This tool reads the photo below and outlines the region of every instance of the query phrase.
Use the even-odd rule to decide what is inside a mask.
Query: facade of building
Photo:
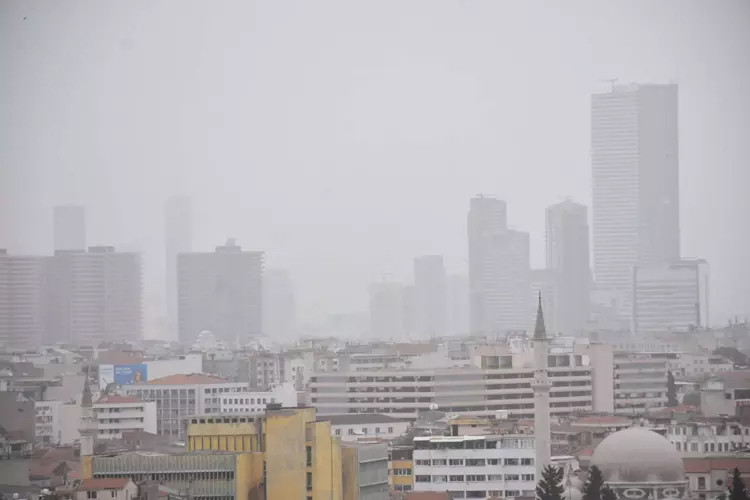
[[[415,313],[417,336],[421,339],[439,338],[446,334],[446,309],[447,291],[446,274],[442,256],[438,255],[430,255],[414,258]]]
[[[192,206],[191,199],[186,196],[175,196],[168,199],[164,208],[165,223],[164,227],[165,249],[167,308],[167,314],[171,338],[177,338],[178,322],[178,298],[177,287],[178,283],[177,270],[177,256],[182,253],[192,252],[192,242],[193,238],[192,229]]]
[[[233,343],[238,342],[243,344],[262,333],[262,297],[263,253],[255,251],[244,251],[231,238],[226,245],[217,247],[215,252],[197,253],[186,253],[178,255],[178,297],[179,337],[182,342],[192,344],[200,332],[208,330],[213,333],[217,340]]]
[[[143,401],[131,396],[110,395],[101,397],[93,406],[94,415],[97,420],[98,440],[117,439],[122,439],[123,433],[133,431],[141,431],[153,434],[157,434],[157,403]]]
[[[584,332],[588,323],[590,306],[590,289],[591,277],[589,257],[589,236],[588,215],[586,206],[569,201],[564,202],[548,207],[546,213],[546,247],[547,269],[553,270],[556,281],[554,301],[556,308],[552,312],[545,307],[545,317],[554,328],[547,327],[552,332],[561,332],[566,335],[577,335]]]
[[[488,334],[497,329],[494,311],[501,307],[498,298],[497,282],[494,275],[495,261],[492,240],[496,235],[504,233],[508,229],[507,220],[507,207],[504,201],[491,197],[481,195],[471,199],[469,212],[467,218],[467,226],[469,265],[469,291],[470,331],[474,334]]]
[[[535,488],[535,452],[534,437],[530,435],[494,435],[490,436],[433,436],[415,437],[413,457],[414,491],[449,492],[453,498],[468,498],[483,499],[495,497],[509,498],[520,497],[533,497]]]
[[[729,453],[747,449],[750,444],[750,428],[737,420],[701,418],[682,422],[672,422],[667,427],[666,437],[674,445],[676,450],[683,456],[702,456],[713,453]]]
[[[634,297],[632,321],[634,334],[649,336],[667,333],[682,333],[707,327],[709,311],[709,270],[706,260],[682,260],[649,265],[635,266],[633,274],[633,285]]]
[[[750,458],[736,454],[726,455],[720,455],[684,458],[684,469],[690,491],[696,498],[703,500],[716,500],[726,497],[728,487],[731,483],[733,470],[737,468],[745,484],[750,480]]]
[[[285,383],[276,387],[270,391],[255,391],[225,394],[221,398],[219,411],[222,413],[257,413],[265,411],[268,404],[280,404],[284,407],[296,407],[298,403],[297,396],[297,392],[292,383]]]
[[[678,128],[678,85],[633,85],[613,86],[612,91],[592,96],[592,159],[594,271],[597,289],[610,294],[622,317],[629,318],[632,299],[632,271],[634,264],[644,265],[680,259]]]
[[[62,401],[37,401],[34,403],[35,409],[35,436],[37,442],[45,445],[62,444],[62,438],[60,426]]]
[[[27,256],[17,256],[9,255],[6,250],[0,248],[0,346],[10,350],[18,350],[35,349],[41,344],[45,334],[45,310],[46,261],[45,257]]]
[[[395,418],[387,415],[373,414],[345,414],[343,415],[333,415],[321,417],[330,422],[332,430],[334,436],[345,442],[377,439],[382,440],[392,440],[405,434],[410,426],[410,420]]]
[[[344,371],[312,374],[309,386],[311,401],[321,415],[360,413],[378,413],[401,418],[415,419],[419,412],[429,410],[432,404],[437,404],[442,411],[481,416],[494,416],[497,410],[507,410],[511,416],[522,418],[532,418],[534,413],[534,395],[531,387],[534,377],[533,361],[527,356],[508,353],[503,355],[483,356],[474,365],[452,368],[394,368],[363,371]],[[581,355],[573,353],[552,354],[548,372],[552,386],[550,392],[550,412],[556,416],[592,410],[592,366],[585,363]],[[602,374],[602,380],[612,381],[611,372],[609,376]]]
[[[53,223],[54,233],[53,240],[54,246],[53,250],[86,250],[86,225],[85,208],[82,206],[55,206],[53,214]]]
[[[228,382],[221,378],[200,374],[190,374],[186,375],[175,375],[149,381],[147,384],[122,386],[122,391],[125,395],[134,397],[144,401],[151,401],[156,403],[157,434],[170,436],[176,440],[184,439],[184,427],[183,422],[186,418],[194,415],[218,413],[221,409],[221,397],[249,391],[247,383]]]
[[[392,491],[401,492],[408,492],[414,490],[413,461],[413,445],[393,445],[389,446],[389,460],[388,465],[389,487]]]
[[[76,488],[76,500],[132,500],[138,498],[138,487],[130,478],[102,478],[98,479],[87,479],[82,481],[80,485]]]
[[[658,353],[625,353],[619,352],[614,354],[614,397],[615,413],[634,413],[645,409],[665,406],[667,399],[667,388],[668,366],[669,361],[675,355]]]

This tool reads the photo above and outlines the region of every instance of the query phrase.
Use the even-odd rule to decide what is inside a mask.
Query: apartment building
[[[428,411],[435,403],[441,411],[480,416],[493,416],[500,409],[517,418],[529,418],[533,417],[534,401],[531,386],[533,378],[533,365],[529,351],[514,353],[501,349],[501,354],[475,356],[474,360],[465,362],[460,366],[442,368],[436,358],[432,367],[417,368],[413,365],[402,369],[388,369],[315,373],[310,378],[309,387],[311,402],[321,415],[361,413],[378,413],[400,418],[415,419],[420,411]],[[592,381],[595,372],[586,356],[569,352],[551,354],[549,358],[549,375],[552,385],[550,396],[551,412],[556,415],[567,415],[578,412],[592,411],[593,405]],[[612,381],[612,371],[596,375],[601,380]]]
[[[750,428],[738,421],[730,421],[726,419],[712,418],[714,419],[704,418],[685,422],[673,422],[667,428],[666,437],[675,447],[677,451],[686,456],[703,456],[709,453],[723,453],[734,452],[747,449],[750,444]]]
[[[407,445],[393,445],[389,447],[389,459],[388,463],[389,487],[392,491],[403,492],[412,491],[414,487],[413,464],[413,444]]]
[[[121,439],[124,432],[141,431],[153,434],[157,434],[157,403],[144,401],[131,396],[111,395],[105,395],[93,404],[93,412],[97,422],[98,433],[97,438],[101,440],[114,439]]]
[[[34,401],[35,413],[35,437],[37,442],[45,445],[60,444],[62,439],[60,424],[60,418],[61,408],[63,403],[60,401]]]
[[[667,403],[667,389],[668,363],[670,359],[675,359],[675,353],[622,353],[614,353],[614,404],[616,413],[633,413],[647,408],[662,407]]]
[[[533,497],[535,488],[534,437],[530,435],[491,435],[487,436],[426,436],[414,438],[413,464],[414,490],[419,491],[449,492],[453,498],[485,499],[495,497],[511,498],[520,497]]]
[[[405,434],[410,426],[410,420],[397,418],[388,415],[372,414],[351,414],[333,415],[321,417],[330,422],[333,434],[342,441],[353,441],[379,439],[380,440],[392,440]]]
[[[284,407],[296,407],[298,403],[297,396],[297,392],[291,383],[286,383],[276,387],[270,391],[254,391],[224,394],[221,398],[220,405],[220,413],[255,413],[264,411],[268,404],[280,404]]]
[[[149,381],[147,384],[127,385],[122,387],[123,395],[132,396],[141,400],[156,402],[157,434],[170,436],[177,440],[184,439],[184,419],[193,415],[219,413],[221,406],[221,397],[230,394],[248,392],[248,383],[229,382],[217,377],[201,374],[187,374],[185,375],[173,375]]]

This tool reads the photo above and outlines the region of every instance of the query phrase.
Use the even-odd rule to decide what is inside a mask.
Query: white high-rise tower
[[[96,436],[98,432],[97,420],[93,412],[93,405],[89,379],[90,375],[88,366],[85,372],[85,379],[81,402],[81,419],[79,424],[80,444],[80,457],[91,456],[94,454]]]
[[[538,297],[538,308],[533,340],[534,352],[534,379],[532,385],[534,396],[534,418],[536,481],[540,480],[542,470],[550,464],[551,454],[551,438],[549,394],[551,386],[548,376],[548,341],[544,322],[541,292]]]

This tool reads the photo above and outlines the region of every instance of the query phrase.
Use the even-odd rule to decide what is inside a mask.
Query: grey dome
[[[591,465],[596,465],[601,471],[605,481],[616,483],[673,482],[684,481],[684,469],[682,460],[672,444],[664,437],[650,430],[640,427],[632,427],[611,434],[600,443],[595,450],[591,460]]]

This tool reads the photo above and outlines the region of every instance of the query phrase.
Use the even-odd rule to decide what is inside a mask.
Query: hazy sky
[[[451,271],[465,271],[465,220],[469,197],[482,191],[508,200],[510,224],[532,233],[532,263],[540,267],[544,260],[544,208],[568,196],[590,205],[590,92],[607,88],[601,80],[680,82],[681,217],[683,255],[706,257],[712,266],[712,306],[715,320],[734,313],[750,314],[750,51],[750,1],[551,2],[478,0],[310,1],[5,1],[0,5],[0,245],[14,252],[50,253],[52,246],[52,206],[65,203],[85,204],[89,213],[89,242],[145,251],[147,301],[161,305],[163,292],[163,202],[172,193],[194,196],[196,249],[209,249],[233,235],[244,248],[266,250],[269,266],[290,268],[304,317],[366,308],[366,284],[388,273],[395,279],[410,279],[413,255],[444,253]]]

